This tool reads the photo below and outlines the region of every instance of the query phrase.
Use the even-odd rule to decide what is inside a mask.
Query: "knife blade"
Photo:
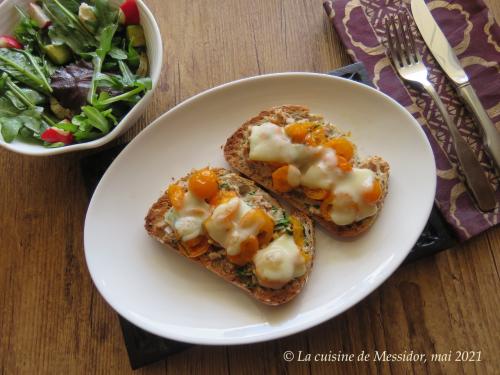
[[[411,9],[413,17],[423,39],[437,62],[448,77],[453,83],[460,96],[472,113],[476,123],[483,136],[483,143],[487,152],[500,173],[500,133],[495,127],[481,103],[470,83],[468,76],[462,67],[454,51],[431,13],[424,0],[411,0]]]

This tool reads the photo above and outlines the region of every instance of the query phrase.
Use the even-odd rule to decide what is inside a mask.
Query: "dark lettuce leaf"
[[[84,61],[80,61],[57,69],[51,77],[51,85],[53,90],[53,94],[62,106],[70,109],[76,113],[80,112],[82,107],[87,103],[87,97],[91,84],[93,73],[93,69],[92,64]]]

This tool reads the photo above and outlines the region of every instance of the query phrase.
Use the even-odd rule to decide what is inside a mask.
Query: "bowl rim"
[[[153,40],[149,40],[151,47],[158,50],[158,57],[155,69],[150,72],[150,76],[152,80],[152,88],[147,92],[109,133],[102,137],[88,142],[80,143],[57,148],[47,148],[40,145],[34,145],[39,147],[24,149],[20,149],[16,144],[6,143],[0,136],[0,146],[8,150],[19,154],[31,156],[45,156],[58,155],[72,152],[92,149],[100,147],[121,135],[125,124],[129,121],[133,111],[140,106],[146,106],[149,102],[158,84],[163,63],[163,44],[159,28],[155,18],[150,10],[142,0],[136,0],[141,10],[141,15],[145,16],[151,24],[153,31]],[[0,4],[0,11],[6,11],[8,7],[12,8],[15,4],[17,0],[6,0]]]

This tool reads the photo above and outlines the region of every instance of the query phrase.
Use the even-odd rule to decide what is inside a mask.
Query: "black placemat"
[[[121,326],[130,362],[132,369],[136,369],[166,358],[170,355],[193,345],[162,338],[142,330],[119,316]],[[437,208],[433,207],[429,220],[422,234],[406,259],[405,263],[430,255],[449,248],[457,243],[452,231],[442,217]],[[96,153],[81,159],[81,169],[85,184],[90,198],[101,177],[114,159],[126,145],[122,144]],[[370,85],[365,68],[362,63],[355,63],[328,73],[328,74],[345,78]]]

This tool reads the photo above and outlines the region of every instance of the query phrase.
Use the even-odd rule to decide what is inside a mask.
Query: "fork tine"
[[[414,35],[413,31],[412,30],[410,20],[407,13],[405,13],[404,16],[406,22],[405,22],[407,26],[409,40],[412,52],[412,54],[415,60],[415,62],[417,62],[421,61],[421,56],[415,42]]]
[[[400,55],[401,60],[403,65],[407,65],[412,63],[411,62],[409,58],[407,49],[405,47],[405,43],[402,41],[405,39],[401,24],[397,22],[395,17],[391,16],[395,32],[395,36],[398,44]]]
[[[404,53],[408,64],[412,64],[414,59],[412,59],[413,55],[408,39],[408,33],[411,33],[411,29],[409,27],[409,23],[404,21],[403,17],[403,13],[398,11],[398,15],[400,34],[404,48]]]
[[[388,43],[390,50],[390,54],[394,63],[397,67],[401,66],[401,63],[398,48],[396,44],[396,42],[393,37],[394,24],[392,16],[387,19],[386,20],[386,31]]]
[[[394,41],[391,34],[390,20],[386,18],[385,22],[386,34],[387,43],[389,48],[390,56],[395,66],[399,67],[400,63],[397,54],[395,50]]]

